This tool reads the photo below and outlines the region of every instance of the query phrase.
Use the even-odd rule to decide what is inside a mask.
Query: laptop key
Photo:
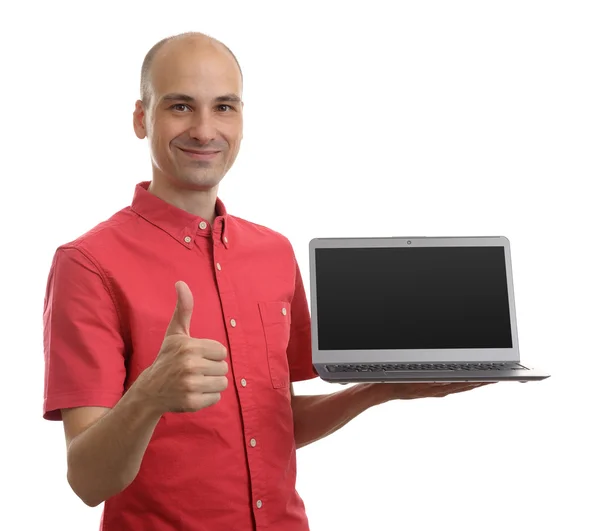
[[[452,363],[447,364],[439,363],[435,364],[427,363],[402,363],[398,364],[371,364],[367,365],[363,364],[358,365],[348,364],[332,364],[326,365],[326,369],[330,372],[377,372],[420,371],[483,371],[504,370],[515,367],[510,367],[505,363],[475,363],[471,364],[467,363],[460,364]]]

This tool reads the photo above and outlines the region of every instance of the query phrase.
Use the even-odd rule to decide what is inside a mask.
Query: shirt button
[[[222,268],[219,262],[218,264],[217,262],[216,266],[219,271],[221,271]]]
[[[234,327],[236,326],[236,322],[235,319],[231,319],[230,322],[231,326]]]
[[[257,446],[255,445],[257,444],[255,439],[253,437],[250,441],[250,445],[253,447]]]
[[[207,228],[207,223],[203,221],[199,223],[199,228],[203,230]]]
[[[257,508],[259,508],[259,510],[262,506],[263,505],[261,500],[258,500],[256,503]]]
[[[227,237],[225,237],[224,235],[223,239],[224,243],[226,243],[227,245],[228,241]]]
[[[191,237],[187,236],[184,239],[184,240],[186,243],[190,243],[191,241]]]
[[[241,381],[241,383],[242,387],[246,387],[247,383],[246,379],[242,378]]]
[[[285,307],[281,309],[281,311],[284,316],[287,314],[287,311]]]

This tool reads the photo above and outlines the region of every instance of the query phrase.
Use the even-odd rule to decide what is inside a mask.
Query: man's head
[[[137,137],[149,139],[153,169],[153,180],[170,188],[197,190],[207,190],[216,187],[234,162],[238,154],[243,133],[242,73],[236,58],[225,45],[201,33],[187,33],[165,39],[153,46],[144,60],[141,77],[141,98],[136,103],[134,114],[134,127]],[[219,152],[214,155],[198,154],[202,151]]]

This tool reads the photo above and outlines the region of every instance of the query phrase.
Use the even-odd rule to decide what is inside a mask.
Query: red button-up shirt
[[[250,530],[307,531],[308,525],[304,505],[295,488],[296,462],[290,382],[314,378],[310,342],[310,317],[303,283],[291,244],[285,237],[271,230],[227,214],[223,203],[217,199],[215,224],[170,205],[148,191],[148,181],[137,185],[132,204],[74,241],[58,248],[51,267],[44,304],[45,391],[43,416],[48,420],[61,420],[60,409],[82,406],[113,407],[145,368],[154,362],[176,303],[175,281],[185,280],[194,295],[195,303],[190,332],[192,337],[213,339],[228,347],[229,385],[217,404],[194,413],[167,413],[161,417],[145,454],[137,477],[124,491],[105,501],[101,529],[108,531],[192,530],[197,531],[243,531]]]

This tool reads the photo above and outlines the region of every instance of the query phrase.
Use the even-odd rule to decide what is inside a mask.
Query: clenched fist
[[[160,350],[153,364],[142,373],[136,384],[160,414],[167,412],[194,412],[212,405],[219,401],[228,384],[227,378],[228,366],[226,362],[227,350],[221,343],[208,339],[198,339],[190,336],[190,325],[194,304],[193,295],[185,282],[180,281],[175,284],[177,292],[177,304]]]

